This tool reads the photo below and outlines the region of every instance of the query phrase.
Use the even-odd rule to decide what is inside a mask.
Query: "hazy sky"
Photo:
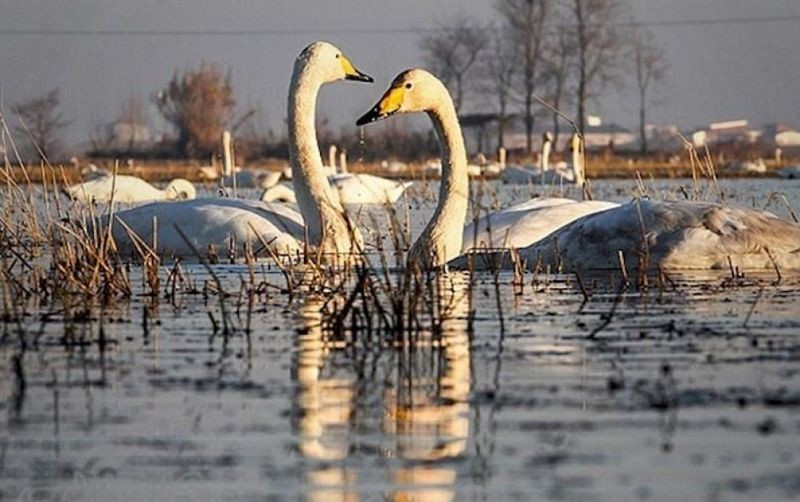
[[[114,119],[123,98],[135,93],[147,102],[151,93],[166,83],[175,70],[195,67],[203,60],[231,68],[239,103],[260,103],[265,111],[262,120],[277,131],[281,126],[293,58],[308,42],[323,38],[340,46],[360,69],[376,77],[376,85],[342,83],[327,87],[321,95],[320,113],[336,123],[351,123],[373,103],[394,75],[404,68],[424,65],[418,46],[420,33],[380,33],[384,29],[429,27],[453,13],[469,14],[488,21],[494,14],[491,0],[226,0],[135,0],[0,0],[0,82],[5,106],[41,94],[59,85],[66,116],[73,121],[67,134],[69,142],[85,142],[93,125]],[[721,25],[653,27],[657,39],[665,45],[671,65],[669,80],[661,93],[663,103],[652,109],[652,121],[689,127],[715,120],[745,118],[756,124],[779,121],[800,124],[800,21],[786,21]],[[636,15],[641,21],[800,16],[800,0],[633,0]],[[7,34],[2,30],[140,30],[169,31],[194,30],[279,30],[278,34],[220,35],[145,35]],[[590,111],[630,127],[636,125],[635,93],[608,91]],[[151,108],[151,126],[164,127]]]

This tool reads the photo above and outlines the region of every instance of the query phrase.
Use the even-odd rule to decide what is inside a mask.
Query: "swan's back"
[[[800,269],[800,225],[782,219],[763,211],[724,207],[710,203],[683,202],[659,202],[640,200],[615,208],[581,218],[553,233],[524,251],[528,259],[542,258],[547,263],[560,263],[569,268],[596,269],[619,269],[618,250],[622,250],[628,267],[637,268],[641,257],[646,255],[648,268],[681,269],[716,269],[729,267],[728,260],[741,269],[761,269],[773,267],[773,259],[780,268]]]
[[[392,203],[396,201],[410,183],[406,183],[367,174],[359,174],[339,173],[328,178],[334,195],[344,204],[377,204]]]
[[[103,203],[108,202],[111,198],[113,188],[115,202],[128,203],[144,201],[162,200],[166,197],[164,191],[158,189],[141,179],[133,176],[118,175],[116,176],[104,176],[71,186],[67,190],[71,197],[85,201]]]
[[[152,242],[153,219],[157,218],[158,232],[158,255],[192,256],[194,253],[174,228],[177,224],[200,253],[205,254],[210,244],[220,250],[227,249],[232,235],[239,251],[244,241],[249,241],[257,248],[261,247],[261,240],[254,234],[253,229],[278,252],[285,253],[301,249],[298,241],[303,238],[303,221],[301,215],[286,206],[241,199],[216,198],[212,199],[198,199],[176,202],[156,202],[117,213],[114,218],[121,220],[146,242]],[[135,253],[135,248],[123,226],[115,223],[113,233],[123,254]]]
[[[616,207],[617,203],[598,201],[577,202],[569,199],[553,198],[534,199],[498,212],[486,215],[465,227],[462,250],[489,248],[511,248],[520,249],[528,246],[575,220],[588,215]]]

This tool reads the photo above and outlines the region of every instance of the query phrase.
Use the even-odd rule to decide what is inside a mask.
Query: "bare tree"
[[[545,80],[548,90],[547,94],[550,102],[556,109],[560,110],[570,101],[570,79],[575,63],[576,43],[568,30],[559,29],[549,33],[544,55]],[[559,142],[561,119],[558,115],[552,113],[553,143],[557,148]],[[558,26],[566,24],[566,13],[562,8],[553,13],[558,21],[553,23]]]
[[[422,39],[420,46],[425,54],[427,64],[447,86],[453,95],[456,111],[460,112],[465,99],[468,81],[481,53],[488,44],[488,37],[485,28],[473,20],[462,16],[455,18],[446,24],[439,24],[439,29],[433,34]]]
[[[139,96],[135,94],[132,94],[121,102],[119,116],[117,120],[118,124],[124,124],[123,130],[126,134],[127,138],[118,138],[126,140],[127,148],[127,152],[132,152],[137,143],[140,139],[140,135],[139,131],[147,125],[147,116],[142,102]]]
[[[510,118],[509,109],[513,88],[517,77],[519,53],[517,45],[500,30],[491,29],[492,35],[488,49],[484,51],[480,61],[480,81],[479,89],[489,95],[494,102],[497,119],[498,148],[505,146],[505,131]]]
[[[640,150],[643,154],[648,152],[648,145],[646,133],[646,124],[647,108],[649,104],[649,92],[652,85],[662,82],[665,78],[670,65],[666,59],[664,48],[656,43],[652,33],[648,30],[640,27],[634,31],[632,38],[633,68],[639,93],[639,116]]]
[[[600,91],[607,83],[616,79],[621,71],[621,59],[625,46],[625,38],[619,23],[625,11],[626,0],[567,0],[573,18],[577,60],[577,91],[576,95],[577,105],[578,124],[581,131],[585,130],[586,104],[591,95]]]
[[[199,69],[186,71],[181,76],[176,72],[166,88],[157,93],[154,100],[164,118],[176,128],[178,134],[177,148],[180,153],[188,157],[197,156],[201,157],[206,156],[216,148],[222,131],[230,120],[235,103],[230,71],[225,77],[217,65],[202,63]]]
[[[546,24],[550,10],[551,0],[497,0],[496,7],[502,18],[508,30],[507,34],[518,47],[522,73],[521,77],[518,81],[519,91],[523,105],[523,116],[526,132],[526,151],[531,152],[533,148],[534,110],[534,97],[540,78],[539,73],[546,40]]]
[[[58,110],[60,105],[60,88],[55,88],[44,95],[16,105],[12,107],[12,111],[19,117],[22,124],[15,129],[22,136],[30,138],[37,153],[47,160],[59,154],[62,146],[59,135],[62,129],[68,125],[69,121],[65,120],[62,113]]]

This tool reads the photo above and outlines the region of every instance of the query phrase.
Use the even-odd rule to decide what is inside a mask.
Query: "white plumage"
[[[776,266],[782,269],[800,269],[800,225],[785,220],[763,211],[725,207],[716,204],[684,201],[676,202],[637,200],[636,201],[581,218],[563,227],[520,251],[520,256],[532,268],[537,262],[566,270],[620,269],[618,254],[622,252],[627,268],[634,269],[645,267],[652,269],[725,269],[729,267],[729,261],[741,270],[766,269]],[[497,260],[502,253],[490,253],[486,256]],[[465,265],[465,260],[461,259],[456,265]],[[506,259],[503,266],[511,266]],[[475,263],[487,263],[479,259]]]
[[[194,187],[189,181],[181,179],[174,179],[163,191],[157,188],[143,180],[133,176],[121,175],[114,176],[108,175],[98,177],[66,188],[66,192],[70,197],[88,202],[106,203],[111,200],[113,191],[113,201],[123,203],[130,203],[150,201],[192,199],[197,195]]]
[[[406,189],[414,183],[410,182],[402,182],[366,174],[339,173],[328,177],[334,196],[344,205],[371,204],[392,204],[403,194]]]
[[[219,252],[227,249],[232,238],[240,252],[244,242],[249,242],[258,250],[262,239],[277,253],[289,253],[299,250],[304,231],[301,215],[285,206],[241,199],[214,198],[174,202],[156,202],[114,214],[113,234],[121,252],[126,255],[137,254],[135,245],[125,226],[126,225],[149,246],[153,241],[153,228],[155,219],[158,232],[156,253],[160,255],[190,257],[195,253],[175,229],[177,225],[189,239],[198,252],[205,255],[210,245],[215,246]]]
[[[499,211],[481,216],[476,222],[469,223],[464,229],[462,252],[472,249],[501,248],[522,248],[532,244],[561,227],[581,217],[618,206],[615,202],[591,201],[578,202],[570,199],[554,198],[537,198]]]

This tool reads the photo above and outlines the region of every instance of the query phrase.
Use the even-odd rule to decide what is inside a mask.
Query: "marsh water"
[[[290,302],[277,286],[259,297],[249,314],[231,307],[234,322],[252,327],[224,337],[213,330],[220,317],[219,297],[201,293],[209,274],[200,264],[185,264],[184,271],[198,291],[167,302],[136,294],[131,299],[65,319],[62,306],[51,304],[27,310],[19,323],[3,322],[0,361],[0,500],[499,500],[766,500],[798,498],[800,487],[800,277],[769,272],[732,279],[729,272],[675,274],[659,287],[618,289],[605,277],[591,278],[588,298],[570,275],[526,276],[516,285],[513,274],[449,274],[449,314],[438,331],[415,333],[413,343],[386,343],[322,330],[322,301],[318,295],[296,295]],[[719,182],[725,201],[737,206],[765,208],[788,218],[791,206],[800,210],[800,181],[742,180]],[[412,227],[416,233],[432,210],[436,186],[417,185],[412,192]],[[638,190],[633,182],[596,182],[591,189],[596,199],[626,200]],[[244,265],[217,265],[214,269],[234,306],[237,289],[248,272]],[[692,181],[643,181],[655,198],[679,198],[693,189]],[[557,190],[492,185],[500,206]],[[283,275],[267,263],[258,263],[259,280],[281,286]],[[28,341],[24,351],[19,345],[20,331]],[[138,285],[137,267],[130,274]]]

